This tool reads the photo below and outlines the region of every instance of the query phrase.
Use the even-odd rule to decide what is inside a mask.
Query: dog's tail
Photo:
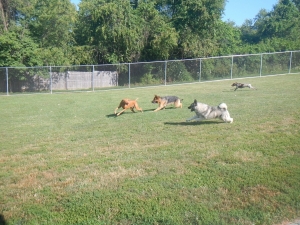
[[[231,123],[233,122],[233,118],[231,118],[229,112],[227,110],[227,105],[224,103],[220,103],[218,107],[222,110],[223,110],[221,117],[223,121],[227,123],[227,122]]]
[[[227,106],[226,103],[220,103],[218,107],[221,109],[226,110],[227,110]]]

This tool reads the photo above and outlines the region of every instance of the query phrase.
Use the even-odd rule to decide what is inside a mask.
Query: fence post
[[[291,50],[290,58],[289,71],[289,75],[291,73],[292,59],[292,52]]]
[[[234,77],[232,76],[233,74],[233,56],[232,56],[231,69],[231,79]]]
[[[167,78],[167,61],[165,61],[165,87],[167,84],[166,80]]]
[[[202,59],[200,58],[199,72],[199,82],[201,82],[201,78],[202,68]]]
[[[263,54],[261,54],[261,59],[260,72],[260,78],[262,74],[262,60]]]
[[[130,69],[130,64],[132,63],[130,63],[128,64],[129,68],[128,72],[129,70],[128,74],[129,72],[128,77],[129,75],[128,80],[129,78],[128,83],[128,87],[130,88],[131,72]]]
[[[92,65],[92,90],[94,93],[94,65]],[[100,78],[101,80],[101,77]]]
[[[6,66],[6,85],[7,93],[7,97],[9,95],[9,91],[8,80],[8,69]]]
[[[52,69],[50,65],[49,69],[50,75],[50,92],[52,95]]]

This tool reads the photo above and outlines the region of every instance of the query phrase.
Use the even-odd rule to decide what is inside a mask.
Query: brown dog
[[[135,112],[134,109],[135,108],[139,111],[143,112],[141,107],[140,109],[137,103],[137,98],[136,100],[124,99],[122,100],[121,101],[119,105],[115,110],[115,114],[118,116],[126,110],[129,109],[131,109],[132,112]],[[117,110],[120,108],[123,108],[123,110],[118,113],[117,114]]]
[[[155,112],[159,110],[163,109],[169,104],[174,104],[174,105],[177,109],[178,107],[182,108],[182,104],[181,101],[183,100],[176,96],[167,96],[161,97],[157,95],[155,95],[153,101],[152,99],[152,103],[158,103],[159,107],[153,111]]]

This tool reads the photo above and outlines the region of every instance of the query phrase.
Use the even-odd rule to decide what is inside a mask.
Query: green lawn
[[[90,93],[43,94],[29,95],[0,96],[1,109],[0,138],[0,212],[8,224],[213,224],[279,224],[300,217],[300,74],[247,79],[144,88],[115,90]],[[200,122],[184,122],[195,114],[186,109],[194,99],[214,106],[224,101],[234,121],[231,125],[220,120],[211,120]],[[157,105],[150,103],[154,95],[176,95],[183,99],[183,109],[168,108],[158,112],[153,112]],[[128,111],[116,118],[113,113],[122,98],[139,98],[138,102],[145,112],[134,113]],[[231,85],[234,81],[250,83],[259,90],[241,89],[234,92]]]

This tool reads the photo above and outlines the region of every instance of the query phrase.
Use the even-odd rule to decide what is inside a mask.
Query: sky
[[[261,9],[267,9],[265,10],[270,11],[272,10],[274,5],[278,4],[278,0],[227,0],[224,13],[222,20],[225,21],[229,20],[235,22],[236,25],[240,26],[244,23],[246,19],[254,19]]]
[[[227,21],[229,20],[235,22],[236,26],[241,26],[245,21],[247,19],[254,19],[261,9],[265,9],[268,11],[272,10],[274,5],[277,4],[278,0],[227,0],[226,3],[224,14],[222,19],[223,21]],[[80,1],[81,0],[71,0],[71,2],[77,5]]]

